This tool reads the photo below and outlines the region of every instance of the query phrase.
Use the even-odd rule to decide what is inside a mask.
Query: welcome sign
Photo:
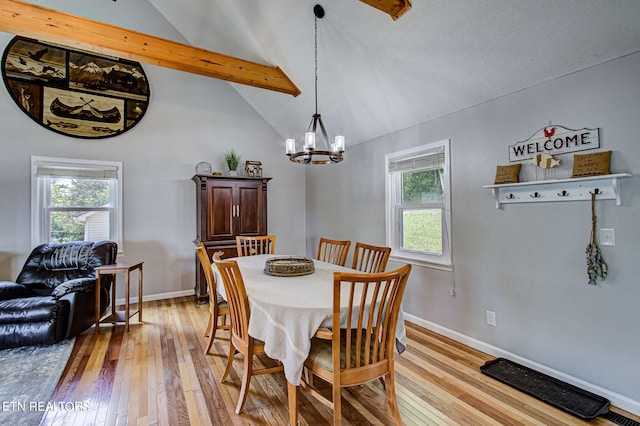
[[[600,148],[599,133],[599,128],[591,129],[586,128],[575,130],[560,126],[550,125],[539,130],[528,139],[509,146],[509,162],[516,162],[530,159],[541,153],[552,154],[560,154]]]

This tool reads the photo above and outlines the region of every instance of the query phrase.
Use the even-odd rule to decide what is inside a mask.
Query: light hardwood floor
[[[52,397],[51,402],[79,402],[84,409],[47,411],[41,424],[46,425],[253,425],[286,425],[288,416],[286,382],[281,374],[254,377],[243,413],[235,416],[234,411],[240,384],[240,361],[225,383],[219,382],[225,363],[228,346],[227,331],[223,331],[215,342],[210,355],[204,355],[207,339],[203,336],[208,320],[208,306],[197,306],[192,297],[144,303],[144,324],[133,321],[130,332],[125,334],[122,326],[104,326],[96,336],[93,329],[78,337],[68,364]],[[409,425],[605,425],[614,423],[601,418],[586,422],[499,383],[480,373],[479,367],[493,357],[407,322],[408,350],[396,359],[396,379],[399,404],[403,423]],[[342,391],[344,425],[391,425],[381,383],[377,382]],[[300,425],[330,425],[331,412],[302,390],[300,396]],[[639,421],[639,417],[613,408],[617,412]],[[258,359],[259,364],[272,365],[272,360]]]

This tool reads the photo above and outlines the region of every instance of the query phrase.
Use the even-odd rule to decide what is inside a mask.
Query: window
[[[109,240],[117,242],[120,251],[122,251],[122,163],[45,157],[32,157],[32,240],[33,246],[48,242],[63,242],[83,240],[90,241]]]
[[[452,267],[451,252],[451,232],[450,228],[451,216],[450,206],[449,139],[411,149],[386,155],[386,229],[387,243],[392,249],[392,259],[448,269]]]

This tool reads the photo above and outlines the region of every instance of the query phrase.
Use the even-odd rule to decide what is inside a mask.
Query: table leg
[[[111,285],[112,289],[111,294],[111,314],[112,318],[116,318],[116,288],[117,278],[116,280],[117,275],[116,274],[112,274],[112,281]]]
[[[95,298],[95,316],[96,320],[95,325],[95,333],[97,334],[99,333],[100,315],[100,286],[101,288],[100,279],[100,274],[96,274]]]
[[[142,266],[140,266],[139,271],[138,302],[138,319],[141,324],[142,321],[142,292],[143,274],[143,270]]]
[[[298,425],[298,386],[294,385],[287,380],[288,392],[289,414],[289,425],[294,426]]]
[[[125,329],[127,333],[129,330],[129,323],[130,305],[129,301],[130,295],[130,274],[128,271],[125,275]]]

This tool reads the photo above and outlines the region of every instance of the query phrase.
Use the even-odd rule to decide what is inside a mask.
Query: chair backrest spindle
[[[320,238],[318,249],[317,259],[323,261],[341,266],[345,265],[349,249],[351,242],[347,240],[335,240],[324,238]]]
[[[355,248],[353,257],[352,268],[362,272],[371,273],[377,273],[384,272],[391,253],[391,247],[376,246],[363,243],[357,241]]]

